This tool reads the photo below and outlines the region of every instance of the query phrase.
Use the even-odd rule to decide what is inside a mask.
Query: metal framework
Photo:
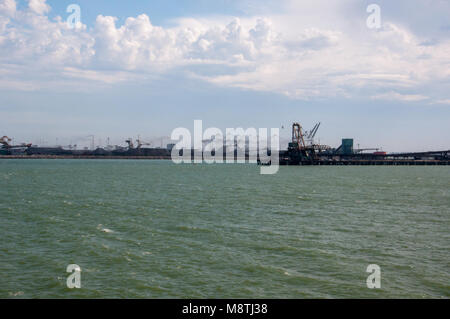
[[[302,130],[302,126],[298,123],[293,123],[292,128],[292,143],[296,145],[297,145],[298,149],[301,150],[306,148],[305,140],[304,139],[304,135]]]

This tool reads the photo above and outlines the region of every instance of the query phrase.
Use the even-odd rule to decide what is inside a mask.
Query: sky
[[[307,130],[318,122],[322,123],[316,137],[323,144],[338,147],[342,138],[354,138],[356,146],[381,148],[388,152],[450,149],[450,0],[318,0],[314,1],[208,0],[125,1],[111,0],[0,0],[0,136],[9,135],[16,142],[30,142],[41,145],[89,144],[89,135],[95,135],[97,144],[111,143],[125,145],[125,139],[129,137],[151,141],[154,146],[167,143],[172,130],[178,127],[193,129],[194,119],[203,120],[203,127],[234,128],[281,128],[282,145],[290,138],[291,122],[300,122]],[[368,28],[367,20],[373,12],[367,12],[367,7],[374,3],[380,7],[380,26]],[[67,21],[71,13],[66,10],[71,3],[80,6],[80,22],[72,29]]]

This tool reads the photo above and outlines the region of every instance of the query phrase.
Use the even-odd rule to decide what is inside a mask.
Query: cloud
[[[14,0],[3,0],[1,1],[0,2],[0,34],[4,32],[5,32],[7,24],[10,22],[10,17],[11,19],[14,15],[16,11],[16,4]]]
[[[397,101],[408,102],[412,102],[423,101],[429,99],[429,97],[417,94],[403,94],[396,92],[391,92],[385,93],[373,96],[372,98],[375,99],[380,100]]]
[[[97,17],[93,35],[95,42],[93,49],[95,50],[95,63],[93,66],[97,65],[108,68],[122,68],[128,70],[132,70],[140,68],[149,69],[158,69],[175,66],[182,60],[186,49],[183,47],[186,41],[181,38],[181,34],[170,29],[166,29],[153,25],[147,15],[142,14],[135,18],[131,17],[126,19],[125,24],[120,27],[116,27],[116,18],[108,16],[101,15]]]
[[[71,30],[61,17],[50,20],[47,15],[51,9],[45,0],[29,0],[27,9],[17,10],[15,0],[0,0],[0,70],[0,88],[35,89],[54,86],[91,87],[96,83],[109,85],[148,78],[176,71],[218,86],[279,93],[293,98],[307,100],[340,97],[367,97],[412,102],[428,99],[444,101],[449,99],[446,86],[450,78],[450,41],[446,39],[425,38],[392,21],[383,20],[382,28],[372,31],[365,26],[365,7],[360,16],[354,14],[358,1],[325,1],[307,2],[285,1],[285,13],[272,16],[254,17],[184,18],[176,21],[175,26],[166,28],[154,25],[147,14],[127,18],[121,26],[115,17],[99,15],[90,29],[85,25]],[[436,93],[423,91],[430,87],[436,87]]]
[[[433,102],[436,104],[445,104],[450,105],[450,99],[444,99],[442,100],[437,100]]]
[[[39,15],[42,15],[47,13],[50,11],[50,7],[47,3],[46,5],[46,0],[29,0],[29,7],[31,11]]]
[[[16,2],[13,0],[4,0],[0,2],[0,13],[3,14],[11,16],[13,16],[16,10]]]

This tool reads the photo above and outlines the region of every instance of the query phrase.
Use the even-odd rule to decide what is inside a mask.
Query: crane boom
[[[315,136],[321,124],[320,122],[318,123],[317,123],[315,127],[313,129],[311,133],[310,139],[313,139]]]

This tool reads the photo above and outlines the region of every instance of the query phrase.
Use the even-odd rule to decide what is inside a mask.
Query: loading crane
[[[9,143],[13,140],[7,136],[4,136],[0,138],[0,144],[2,144],[2,147],[5,148],[9,148],[12,146]]]
[[[2,144],[2,148],[9,149],[7,150],[14,148],[28,148],[32,146],[32,143],[23,143],[19,145],[11,145],[12,139],[7,136],[4,136],[0,138],[0,144]]]
[[[291,146],[296,148],[299,150],[305,149],[306,147],[303,130],[302,131],[302,126],[298,123],[293,123],[292,128],[292,141]]]
[[[316,124],[310,131],[306,131],[305,133],[305,137],[308,143],[312,145],[313,143],[314,145],[314,138],[321,124],[320,122]]]
[[[317,158],[317,152],[329,149],[329,146],[316,144],[314,142],[314,138],[320,126],[320,123],[318,123],[309,131],[303,132],[302,126],[298,123],[293,123],[292,128],[292,141],[293,142],[289,143],[288,151],[292,154],[292,158],[295,158],[299,160],[313,160]]]
[[[130,138],[129,138],[125,141],[128,145],[129,150],[130,149],[134,149],[134,144],[132,139]]]
[[[318,155],[323,151],[329,150],[331,148],[326,145],[314,144],[314,138],[320,126],[320,123],[318,123],[309,131],[303,131],[302,126],[298,123],[292,123],[292,141],[289,143],[287,155],[291,164],[297,164],[300,162],[312,162],[318,159]]]
[[[144,146],[149,146],[152,144],[149,142],[145,142],[138,137],[138,139],[136,139],[136,148],[132,138],[128,138],[125,142],[128,144],[128,148],[131,149],[141,149],[143,145]]]
[[[150,146],[151,144],[152,143],[142,141],[139,137],[136,141],[137,143],[137,149],[143,148],[141,147],[143,146]]]

